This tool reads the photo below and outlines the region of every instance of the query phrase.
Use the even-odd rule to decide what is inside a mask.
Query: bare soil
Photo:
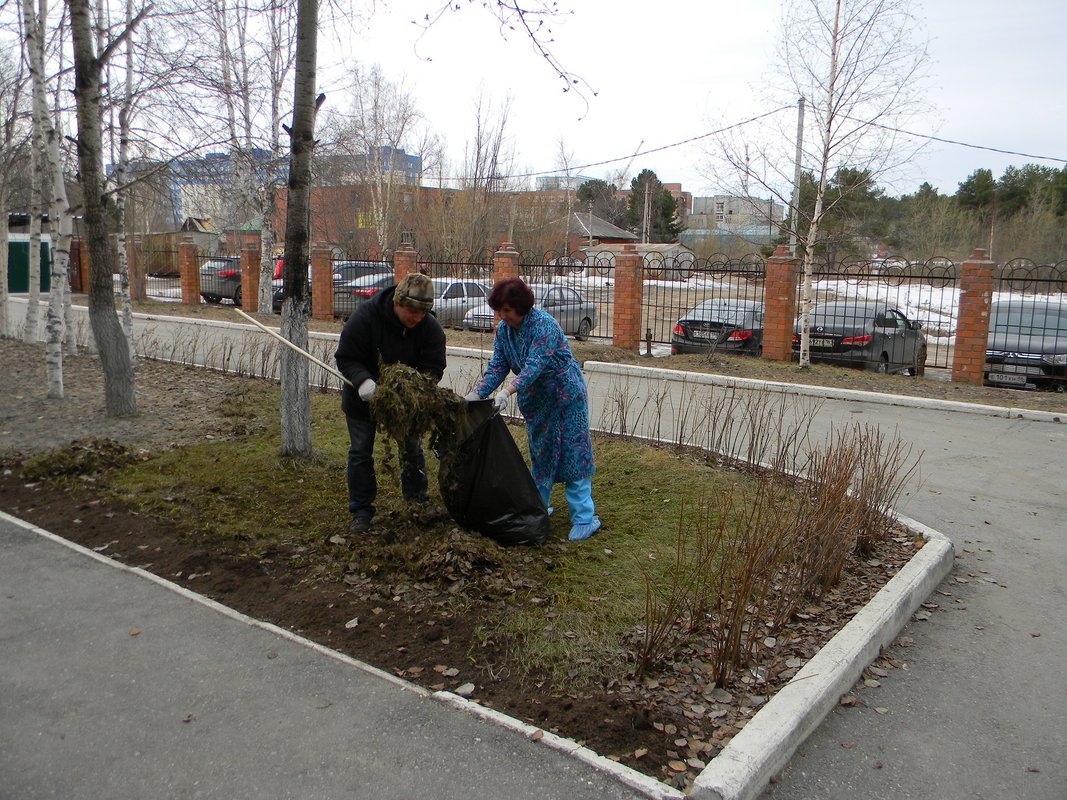
[[[172,524],[116,502],[101,499],[91,480],[25,482],[17,469],[26,456],[66,447],[79,440],[112,440],[144,455],[209,439],[247,436],[243,423],[226,412],[227,401],[246,379],[146,360],[137,366],[137,417],[113,419],[104,414],[101,370],[96,359],[84,354],[64,361],[65,399],[48,400],[43,348],[0,338],[0,365],[5,389],[0,394],[0,509],[127,563],[140,566],[252,616],[278,624],[435,691],[474,683],[474,700],[588,745],[594,750],[683,789],[753,713],[813,655],[910,557],[916,545],[903,535],[875,558],[849,565],[845,583],[829,597],[807,609],[779,634],[765,672],[746,674],[729,686],[716,686],[707,673],[710,644],[695,636],[667,667],[643,681],[627,680],[580,692],[522,672],[506,645],[480,636],[481,623],[499,613],[501,598],[482,591],[485,583],[521,566],[521,558],[502,556],[483,570],[482,580],[463,580],[473,569],[462,537],[452,536],[453,551],[434,554],[454,572],[447,580],[398,584],[372,574],[331,579],[291,553],[267,552],[254,557],[210,547],[177,533]],[[941,383],[836,370],[809,372],[838,385],[903,393],[896,385],[953,399],[1067,411],[1062,395],[1034,395]],[[753,360],[685,358],[687,368],[699,365],[747,377],[798,374]],[[578,343],[574,348],[581,359],[620,360],[634,357],[617,350]],[[888,653],[875,664],[877,676],[900,664]],[[541,554],[550,559],[558,544],[548,544]],[[345,623],[358,618],[363,624],[350,628]],[[450,331],[450,343],[464,343]]]

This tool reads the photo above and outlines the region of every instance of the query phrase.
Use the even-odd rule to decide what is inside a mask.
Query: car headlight
[[[1050,365],[1061,366],[1067,365],[1067,353],[1057,353],[1059,354],[1046,355],[1042,356],[1042,360]]]

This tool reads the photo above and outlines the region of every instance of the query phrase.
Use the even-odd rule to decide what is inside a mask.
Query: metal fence
[[[181,294],[179,268],[179,255],[177,249],[169,248],[144,248],[141,252],[141,262],[145,275],[146,293],[149,298],[171,302],[181,302]]]
[[[927,366],[951,369],[959,301],[959,267],[951,258],[935,257],[919,261],[891,258],[814,264],[810,276],[815,309],[833,303],[845,317],[862,304],[874,303],[898,308],[907,320],[919,323],[925,341]],[[661,353],[672,343],[672,334],[681,319],[703,304],[763,303],[766,261],[758,253],[735,259],[720,254],[700,259],[687,254],[675,258],[652,253],[643,257],[642,336]],[[615,272],[614,254],[519,250],[519,274],[526,282],[570,286],[595,306],[597,321],[592,337],[609,338],[613,331]],[[1053,337],[1067,335],[1067,292],[1067,260],[1048,265],[1017,257],[996,266],[993,302],[1026,299],[1043,320],[1051,321]],[[434,278],[473,281],[486,285],[492,281],[494,251],[421,251],[415,256],[418,270]],[[180,282],[177,276],[177,250],[145,249],[142,255],[150,297],[180,301]],[[378,251],[334,256],[335,269],[345,262],[371,262],[391,270],[393,252]],[[992,314],[990,337],[998,336],[997,316]],[[803,275],[798,275],[798,302],[803,298]],[[204,255],[197,260],[201,266],[212,259]]]
[[[841,319],[852,319],[862,314],[864,305],[891,306],[899,310],[910,323],[918,323],[926,343],[926,366],[950,369],[959,303],[958,268],[952,260],[940,256],[916,262],[893,257],[876,260],[854,260],[834,264],[816,263],[812,267],[813,314],[818,315],[821,309],[833,309],[831,313]],[[900,341],[886,347],[899,346],[906,340],[917,338],[908,333],[911,328],[901,329],[897,337]],[[798,291],[798,319],[803,296],[803,276]],[[886,320],[878,328],[885,328]]]
[[[987,357],[989,366],[988,379],[998,385],[1043,388],[1062,387],[1067,380],[1067,259],[1051,265],[1042,265],[1028,259],[1017,258],[1000,265],[997,269],[990,316]]]

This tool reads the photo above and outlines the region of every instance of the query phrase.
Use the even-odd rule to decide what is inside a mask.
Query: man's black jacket
[[[346,415],[359,419],[369,419],[369,409],[367,403],[360,399],[356,390],[365,379],[379,380],[379,358],[383,364],[402,363],[434,377],[438,382],[442,378],[446,363],[444,333],[436,318],[428,314],[413,328],[406,328],[393,312],[394,287],[379,291],[351,314],[342,329],[335,358],[339,370],[354,386],[342,385],[342,409]]]

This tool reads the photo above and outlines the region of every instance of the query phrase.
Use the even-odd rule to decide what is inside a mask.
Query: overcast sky
[[[365,26],[346,27],[339,43],[326,33],[322,42],[320,83],[331,101],[344,102],[338,93],[330,95],[332,68],[343,57],[379,65],[390,80],[405,81],[448,144],[448,157],[458,166],[473,126],[475,98],[481,93],[497,105],[511,97],[510,140],[519,172],[557,172],[561,139],[574,167],[621,158],[615,165],[588,167],[583,174],[610,179],[624,168],[633,152],[659,150],[635,157],[628,176],[650,167],[663,182],[679,182],[697,197],[728,189],[709,178],[708,161],[714,154],[713,130],[778,108],[763,83],[773,57],[781,7],[779,0],[620,2],[616,0],[560,0],[575,13],[553,21],[553,54],[566,69],[588,82],[582,93],[562,91],[562,84],[520,32],[503,39],[493,19],[474,2],[446,15],[422,36],[410,20],[438,3],[434,0],[400,0],[377,8]],[[927,100],[935,111],[909,127],[915,132],[991,148],[1067,160],[1067,91],[1063,66],[1063,32],[1067,30],[1067,3],[1062,0],[919,0],[914,8],[926,27],[916,34],[932,41]],[[887,187],[890,194],[912,193],[924,179],[948,195],[976,168],[987,167],[998,177],[1006,166],[1033,162],[1061,168],[1061,163],[935,142]],[[795,111],[789,117],[783,127],[795,130]]]

